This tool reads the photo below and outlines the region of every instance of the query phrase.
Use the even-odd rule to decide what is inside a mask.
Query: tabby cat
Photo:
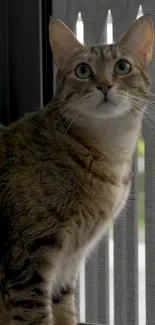
[[[150,76],[148,70],[148,63],[151,59],[153,43],[153,25],[151,19],[145,15],[138,20],[133,25],[118,43],[110,45],[100,45],[89,47],[82,45],[68,28],[59,20],[51,21],[49,31],[54,60],[57,67],[57,85],[55,97],[44,109],[30,116],[23,118],[9,126],[1,128],[0,133],[0,227],[1,231],[0,240],[0,325],[76,325],[76,319],[74,301],[74,290],[78,271],[81,263],[105,232],[109,221],[117,216],[127,200],[130,191],[132,158],[141,127],[143,114],[147,105],[150,88]]]

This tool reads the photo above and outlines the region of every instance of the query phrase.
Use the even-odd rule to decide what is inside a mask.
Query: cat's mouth
[[[104,103],[108,103],[113,105],[116,106],[116,104],[110,97],[109,99],[110,95],[109,97],[108,93],[105,93],[103,96],[102,105]]]
[[[105,105],[107,103],[108,105],[108,103],[113,105],[116,106],[116,102],[115,104],[111,99],[110,100],[106,94],[105,93],[103,100],[98,104],[100,105],[104,103]]]
[[[112,100],[110,100],[107,98],[102,101],[105,103],[109,103],[115,106],[116,106],[116,102],[115,104]]]
[[[104,94],[104,101],[107,102],[108,100],[107,94]]]

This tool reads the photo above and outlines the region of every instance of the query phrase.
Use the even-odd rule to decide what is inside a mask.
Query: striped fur
[[[56,95],[52,102],[40,112],[26,117],[9,126],[0,129],[0,280],[0,325],[76,325],[76,319],[74,297],[74,290],[77,276],[80,265],[106,231],[110,219],[117,216],[127,200],[130,191],[132,158],[141,126],[143,112],[135,108],[132,99],[129,109],[118,117],[100,120],[85,115],[85,107],[93,111],[97,110],[97,103],[93,94],[106,77],[113,78],[112,68],[117,60],[123,57],[133,63],[133,71],[128,75],[116,78],[117,89],[125,91],[127,95],[137,96],[137,105],[146,104],[150,88],[150,78],[146,62],[143,58],[138,57],[118,44],[109,45],[98,45],[70,54],[62,64],[62,69],[58,70]],[[94,77],[84,83],[76,79],[73,72],[78,61],[89,63],[94,71]]]

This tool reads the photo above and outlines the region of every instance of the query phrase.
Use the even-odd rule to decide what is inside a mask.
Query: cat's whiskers
[[[66,114],[62,114],[60,118],[60,116],[56,119],[55,120],[53,124],[50,126],[54,128],[63,118],[67,117],[67,112]],[[57,116],[58,112],[54,115]],[[62,109],[62,111],[63,111],[63,110]],[[66,120],[65,119],[65,121],[66,121]],[[61,125],[62,125],[62,124],[61,123]]]
[[[132,100],[132,102],[139,104],[143,107],[147,102],[148,104],[146,111],[146,115],[148,111],[150,111],[151,108],[155,108],[155,101],[153,101],[149,99],[146,100],[146,99],[138,97],[138,96],[133,95],[129,94],[129,96]],[[153,115],[155,115],[154,113]]]
[[[143,113],[149,117],[151,117],[154,121],[155,117],[155,113],[150,109],[154,106],[152,106],[148,104],[148,106],[146,110],[144,110],[143,105],[142,105],[139,103],[133,101],[133,104],[137,106],[136,107],[142,112],[145,112]]]
[[[128,95],[132,102],[132,107],[136,113],[138,113],[141,115],[143,112],[143,119],[149,127],[150,129],[154,129],[155,127],[155,113],[150,109],[153,108],[154,108],[154,102],[150,101],[148,101],[148,106],[146,110],[144,110],[144,105],[146,104],[146,100],[137,96],[131,95],[127,93],[126,92],[126,95],[124,91],[118,91],[117,94],[124,100],[126,99],[127,101]],[[130,116],[132,116],[131,111],[129,111]],[[154,124],[150,123],[153,122]]]
[[[74,108],[73,110],[72,103],[73,105],[73,100],[65,102],[65,100],[63,101],[58,101],[55,106],[54,109],[54,111],[51,115],[53,120],[55,116],[56,117],[57,117],[52,125],[52,127],[55,127],[60,121],[64,119],[64,123],[62,124],[61,122],[61,126],[58,130],[59,132],[61,128],[65,126],[65,124],[69,125],[71,121],[74,116],[74,114],[78,112]],[[91,98],[90,94],[86,94],[86,95],[79,99],[75,101],[74,99],[74,107],[79,106],[77,105],[83,104],[83,103],[85,99],[89,99],[90,96]],[[71,126],[70,124],[69,128]],[[78,114],[80,114],[79,112]]]
[[[139,109],[140,108],[144,110],[144,106],[148,101],[148,106],[146,112],[147,113],[150,108],[154,108],[155,107],[154,102],[153,102],[149,100],[143,99],[145,98],[140,98],[140,97],[129,94],[126,95],[125,92],[123,92],[119,91],[118,94],[122,96],[121,97],[124,99],[127,99],[128,95],[130,99],[131,99],[133,104],[139,105]]]
[[[121,91],[117,91],[118,95],[127,100],[129,98],[132,100],[134,100],[142,103],[143,106],[146,102],[146,99],[136,96],[135,96],[124,91],[122,93]]]
[[[81,104],[89,106],[90,101],[92,105],[92,101],[93,97],[91,93],[90,93],[75,101],[74,99],[74,109],[73,111],[72,105],[73,99],[65,104],[65,100],[56,103],[54,111],[52,114],[52,118],[54,118],[58,113],[58,117],[54,122],[52,126],[53,127],[63,119],[64,119],[64,121],[63,126],[61,122],[61,125],[60,130],[62,126],[67,128],[66,129],[63,135],[66,135],[73,122],[74,122],[80,113],[82,116],[82,112],[78,113],[75,111],[75,107]],[[117,94],[122,100],[126,101],[130,98],[134,107],[134,109],[137,113],[141,114],[143,113],[145,114],[143,118],[145,122],[149,125],[149,127],[153,125],[149,122],[151,119],[151,122],[155,122],[155,114],[152,110],[153,107],[154,109],[154,101],[148,101],[149,104],[147,110],[146,109],[144,113],[144,106],[146,104],[147,100],[138,96],[133,95],[123,90],[117,90]],[[128,112],[133,120],[134,117],[131,111]]]
[[[71,126],[78,116],[79,114],[79,112],[74,111],[74,112],[70,121],[70,122],[67,127],[63,135],[63,139],[65,137],[67,133]]]
[[[67,117],[68,119],[71,112],[71,109],[67,107],[66,103],[61,101],[62,102],[58,102],[56,106],[55,104],[54,110],[55,111],[51,113],[51,116],[53,120],[55,116],[56,118],[57,116],[59,117],[55,119],[53,125],[52,123],[52,127],[53,127],[58,123],[64,118],[66,122],[67,121]],[[55,109],[56,107],[56,111]],[[60,116],[61,114],[61,118]]]
[[[118,94],[127,96],[131,97],[135,99],[138,99],[139,102],[139,100],[142,101],[140,100],[144,101],[146,99],[142,98],[142,94],[144,97],[144,95],[148,96],[147,92],[146,94],[142,93],[144,94],[139,93],[139,96],[136,96],[124,90],[117,90],[117,92]]]
[[[151,116],[145,112],[144,111],[143,119],[149,127],[150,129],[154,129],[155,127],[155,125],[154,126],[151,122],[153,121],[155,123],[155,118]],[[133,109],[134,109],[136,113],[141,114],[142,111],[141,110],[140,106],[136,106],[136,103],[133,107]]]
[[[73,111],[67,110],[65,114],[61,114],[63,115],[58,119],[57,120],[55,124],[54,125],[58,124],[60,121],[64,119],[64,122],[60,124],[60,128],[59,126],[58,131],[62,130],[61,131],[63,130],[61,129],[66,127],[67,128],[70,123],[71,120],[75,113],[75,111]]]
[[[132,118],[133,120],[134,118],[132,112],[130,110],[128,111],[130,115]]]
[[[149,92],[149,96],[154,97],[155,97],[155,94],[151,92]]]

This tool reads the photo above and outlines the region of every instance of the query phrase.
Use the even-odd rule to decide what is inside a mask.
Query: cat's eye
[[[124,75],[128,74],[131,70],[131,66],[129,62],[123,59],[120,60],[115,64],[114,71],[117,75]]]
[[[87,64],[86,63],[82,63],[78,65],[75,70],[75,74],[78,78],[83,79],[87,79],[92,77],[92,71],[91,67]]]

